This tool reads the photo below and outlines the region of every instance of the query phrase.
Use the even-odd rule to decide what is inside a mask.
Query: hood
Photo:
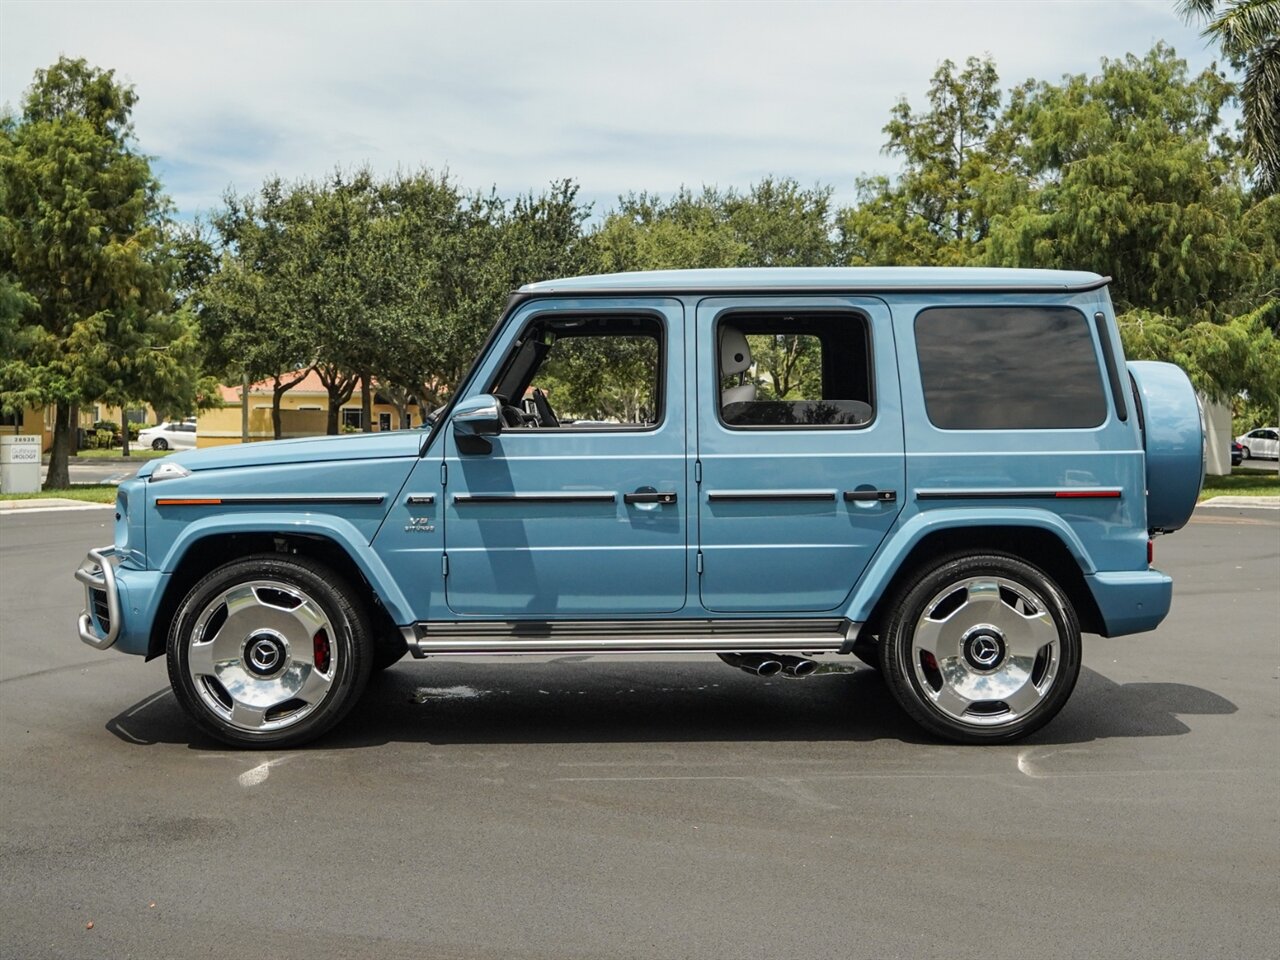
[[[233,444],[172,454],[167,457],[149,461],[138,473],[138,477],[148,477],[159,463],[175,462],[194,472],[247,466],[405,457],[417,457],[428,434],[426,430],[405,430],[303,438],[243,444]]]

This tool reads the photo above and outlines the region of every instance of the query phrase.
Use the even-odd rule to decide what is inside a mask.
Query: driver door
[[[474,382],[473,397],[504,392],[502,430],[478,444],[460,441],[450,423],[444,429],[444,528],[446,601],[452,613],[494,619],[545,619],[674,613],[684,606],[687,592],[688,545],[683,308],[677,300],[632,299],[534,301],[509,323],[507,338]]]

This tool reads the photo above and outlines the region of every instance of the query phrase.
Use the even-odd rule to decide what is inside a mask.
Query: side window
[[[504,401],[504,418],[508,426],[541,429],[649,429],[661,422],[663,411],[663,360],[665,348],[664,324],[652,316],[591,316],[552,314],[535,318],[517,340],[490,390]]]
[[[938,428],[952,430],[1003,429],[1082,429],[1100,426],[1106,418],[1107,406],[1093,341],[1084,315],[1071,307],[944,307],[923,309],[916,317],[914,328],[926,409],[930,421]]]
[[[850,311],[808,314],[798,313],[727,313],[716,324],[719,383],[718,409],[721,421],[730,428],[773,428],[862,427],[874,420],[868,327],[862,314]]]

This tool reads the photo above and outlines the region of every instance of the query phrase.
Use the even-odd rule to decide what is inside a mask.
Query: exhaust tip
[[[719,657],[723,662],[753,675],[764,677],[774,676],[784,669],[783,660],[777,655],[754,653],[720,653]]]
[[[767,677],[776,675],[784,669],[783,664],[777,660],[769,659],[764,659],[755,665],[753,672],[762,677]]]
[[[785,668],[786,672],[790,675],[799,678],[806,677],[814,673],[817,669],[818,665],[816,661],[805,659],[797,659],[795,663],[787,664]]]

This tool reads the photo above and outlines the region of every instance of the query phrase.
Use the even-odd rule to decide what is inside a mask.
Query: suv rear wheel
[[[306,557],[268,554],[244,558],[217,568],[194,586],[181,604],[171,626],[166,650],[171,684],[181,705],[201,728],[218,739],[237,746],[292,746],[315,738],[337,723],[354,705],[369,678],[373,652],[367,616],[355,594],[335,571]]]
[[[1069,601],[1044,573],[1022,560],[999,554],[955,556],[931,568],[899,597],[880,641],[881,669],[895,698],[916,721],[935,734],[963,743],[990,743],[1017,740],[1047,723],[1062,707],[1073,689],[1080,668],[1081,646],[1079,622]]]

